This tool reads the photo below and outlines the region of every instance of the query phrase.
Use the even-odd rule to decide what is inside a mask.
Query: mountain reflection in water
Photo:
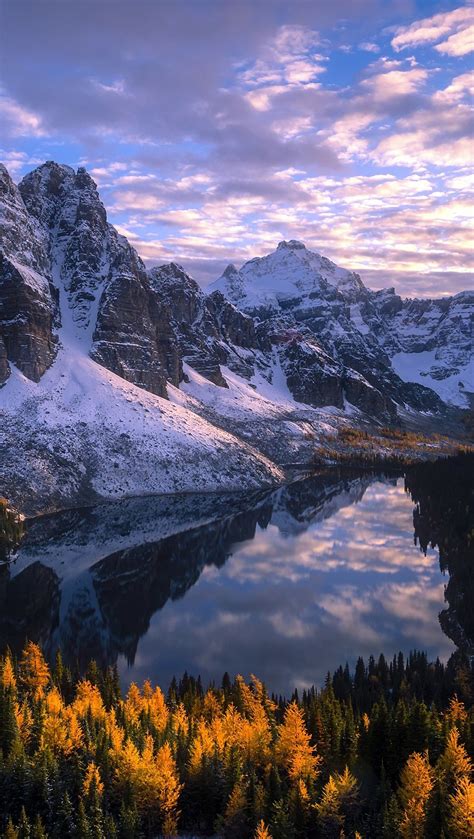
[[[472,494],[473,457],[466,456],[410,469],[404,479],[337,470],[292,483],[276,491],[249,495],[207,495],[141,498],[31,520],[15,561],[0,569],[0,646],[8,644],[17,652],[27,637],[39,641],[51,659],[59,646],[65,659],[83,669],[92,657],[102,664],[118,662],[125,682],[151,677],[163,684],[185,670],[208,679],[220,679],[224,671],[259,674],[273,690],[287,692],[294,687],[323,682],[326,671],[360,656],[425,648],[430,656],[448,657],[457,645],[472,654],[474,633],[473,621]],[[445,579],[440,572],[440,566],[450,574],[444,603]]]

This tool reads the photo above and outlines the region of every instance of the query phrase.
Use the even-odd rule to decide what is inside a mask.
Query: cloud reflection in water
[[[140,680],[150,675],[163,683],[187,670],[207,680],[220,678],[224,672],[257,673],[272,690],[284,692],[323,681],[327,671],[348,660],[352,665],[359,655],[392,655],[399,650],[426,649],[430,657],[447,657],[455,648],[439,627],[438,615],[443,606],[444,582],[439,570],[437,551],[428,550],[426,557],[413,543],[413,505],[400,480],[396,484],[376,482],[367,489],[361,501],[342,508],[328,519],[312,523],[304,530],[274,511],[270,524],[264,529],[258,527],[254,539],[236,545],[233,554],[221,568],[207,565],[196,583],[181,600],[167,602],[162,610],[154,614],[148,634],[140,640],[133,668],[121,667],[125,681]]]

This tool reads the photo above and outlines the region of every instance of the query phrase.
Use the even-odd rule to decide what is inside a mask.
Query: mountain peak
[[[227,278],[232,277],[238,274],[238,270],[234,263],[229,263],[225,269],[222,275],[222,276]]]
[[[306,247],[304,243],[298,240],[284,240],[279,243],[277,247],[277,251],[280,250],[306,250]]]

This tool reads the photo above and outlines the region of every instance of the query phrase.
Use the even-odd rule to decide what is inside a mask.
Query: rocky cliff
[[[282,242],[272,254],[246,262],[239,270],[232,264],[206,292],[175,262],[147,270],[137,253],[109,222],[95,183],[85,170],[47,162],[15,185],[4,167],[0,167],[0,490],[31,511],[139,493],[261,485],[282,479],[281,464],[309,461],[319,436],[335,434],[343,425],[429,422],[440,425],[453,418],[453,406],[466,406],[471,395],[473,296],[467,292],[442,301],[404,301],[391,290],[373,292],[366,288],[358,274],[341,268],[296,241]]]

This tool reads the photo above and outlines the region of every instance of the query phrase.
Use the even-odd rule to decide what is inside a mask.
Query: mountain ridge
[[[474,301],[469,291],[441,303],[411,301],[406,305],[393,291],[370,292],[356,273],[341,268],[296,240],[281,243],[273,254],[253,259],[239,269],[231,265],[207,292],[175,262],[147,269],[132,245],[109,223],[95,183],[84,168],[75,169],[49,161],[31,172],[16,187],[4,166],[0,166],[0,406],[3,422],[0,437],[2,491],[28,512],[146,493],[245,488],[281,483],[285,462],[309,463],[316,441],[350,425],[450,422],[457,412],[431,388],[402,380],[395,367],[406,377],[407,355],[419,354],[430,367],[430,382],[460,381],[470,352],[469,319]],[[249,306],[248,285],[258,297]]]

